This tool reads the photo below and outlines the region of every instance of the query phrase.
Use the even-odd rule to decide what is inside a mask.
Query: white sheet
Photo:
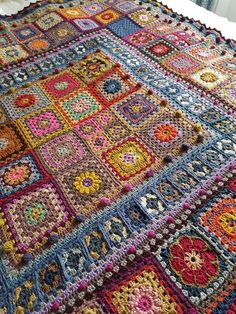
[[[194,19],[199,20],[204,23],[209,27],[219,29],[224,37],[236,40],[236,23],[231,22],[226,19],[206,10],[206,9],[200,7],[194,3],[189,0],[162,0],[162,3],[167,5],[175,11],[179,13]],[[0,0],[0,15],[9,15],[17,12],[30,3],[38,1],[36,0]]]

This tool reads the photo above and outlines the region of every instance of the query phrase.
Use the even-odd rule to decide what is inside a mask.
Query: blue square
[[[111,30],[114,34],[120,37],[124,37],[133,33],[136,32],[142,28],[140,27],[128,18],[126,17],[125,17],[108,25],[107,28]]]
[[[33,38],[38,37],[41,33],[34,25],[28,24],[28,25],[18,28],[12,31],[18,40],[24,42]]]

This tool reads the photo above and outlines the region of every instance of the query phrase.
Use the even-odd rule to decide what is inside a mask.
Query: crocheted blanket
[[[93,314],[178,314],[236,314],[235,266],[236,238],[236,139],[235,116],[236,94],[236,65],[235,42],[222,37],[218,31],[208,29],[201,23],[177,14],[160,3],[153,1],[102,0],[90,1],[67,0],[47,1],[42,0],[13,16],[1,17],[0,34],[0,274],[0,314],[54,313]]]

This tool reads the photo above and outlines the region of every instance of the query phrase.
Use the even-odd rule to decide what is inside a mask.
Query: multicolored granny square
[[[59,44],[57,43],[64,44],[76,38],[78,34],[78,32],[75,26],[68,22],[62,22],[52,28],[46,32],[46,34],[51,40],[54,44]]]
[[[123,0],[125,1],[119,1],[121,2],[114,3],[114,7],[119,11],[123,13],[129,13],[134,11],[138,9],[139,8],[137,4],[131,1],[127,1]]]
[[[90,157],[83,160],[85,161],[81,161],[69,169],[63,174],[58,174],[54,176],[74,212],[79,215],[86,215],[90,216],[92,213],[97,211],[99,207],[99,203],[104,194],[112,196],[114,193],[114,189],[116,185],[112,180],[110,175],[105,174],[103,166],[95,159]]]
[[[84,11],[90,15],[95,15],[105,10],[106,6],[105,5],[98,2],[93,2],[92,4],[88,4],[83,6],[83,11]]]
[[[74,22],[77,27],[78,27],[79,31],[84,32],[90,32],[95,30],[99,28],[100,26],[97,22],[90,18],[85,18],[83,19],[75,19]]]
[[[63,113],[67,118],[71,124],[77,124],[79,121],[84,119],[101,110],[102,106],[86,91],[81,90],[80,92],[76,93],[73,97],[69,97],[63,101],[63,102],[58,105],[59,110],[63,112]]]
[[[160,109],[160,100],[157,98],[149,96],[149,97],[141,93],[137,93],[137,94],[131,96],[125,100],[115,106],[115,111],[113,112],[117,112],[122,119],[123,120],[133,127],[136,127],[142,124],[150,118],[153,114],[157,113]]]
[[[4,125],[0,125],[0,165],[4,162],[12,159],[18,155],[26,150],[27,146],[27,145],[22,135],[17,127],[13,124],[2,124]]]
[[[50,171],[58,171],[68,167],[79,162],[84,159],[87,155],[86,149],[77,135],[71,132],[64,134],[54,138],[49,141],[41,146],[39,150],[40,155],[44,162],[46,164]],[[65,162],[66,159],[66,164]]]
[[[129,17],[135,22],[142,27],[144,27],[149,24],[156,21],[155,17],[150,13],[143,9],[141,10],[139,10],[133,13],[129,14]]]
[[[144,170],[155,162],[155,158],[142,143],[134,138],[130,138],[123,142],[103,153],[103,158],[108,164],[118,177],[122,180],[126,180],[134,176]]]
[[[180,53],[175,53],[174,55],[169,57],[160,63],[164,66],[164,67],[173,72],[179,75],[184,76],[189,74],[189,72],[193,72],[193,73],[200,69],[202,67],[201,63],[196,60],[187,54],[186,54],[182,52],[178,52]]]
[[[109,313],[165,313],[189,313],[195,311],[195,307],[169,278],[158,261],[152,256],[148,256],[135,261],[128,271],[118,273],[113,282],[106,284],[98,295],[100,300],[105,303],[106,309]]]
[[[201,61],[205,61],[206,62],[211,61],[218,58],[218,55],[216,51],[212,50],[209,50],[204,44],[196,47],[190,47],[192,48],[188,50],[188,53],[192,55],[195,58]]]
[[[87,14],[81,9],[77,7],[67,7],[69,8],[58,9],[57,12],[58,13],[63,17],[67,19],[71,20],[79,18],[86,18],[87,16]]]
[[[30,24],[29,24],[22,27],[17,28],[13,30],[13,33],[18,40],[22,42],[24,42],[39,36],[42,34],[34,25]]]
[[[46,31],[56,25],[62,21],[63,21],[62,17],[55,12],[51,12],[41,17],[36,21],[36,25],[43,31]]]
[[[34,52],[39,52],[47,50],[51,47],[51,44],[48,38],[46,37],[40,37],[33,39],[25,44],[25,46],[29,51]]]
[[[21,59],[27,58],[28,57],[28,53],[23,49],[21,45],[13,45],[5,47],[5,46],[0,47],[0,64],[7,64],[18,61]]]
[[[29,250],[33,251],[38,249],[39,244],[42,244],[45,236],[50,235],[53,229],[56,230],[60,227],[60,224],[67,221],[69,217],[68,206],[63,201],[55,186],[51,183],[46,183],[41,186],[24,195],[18,197],[4,204],[3,209],[4,216],[10,227],[7,233],[9,233],[14,243],[14,245],[21,253]],[[32,238],[31,234],[35,235]]]
[[[236,58],[226,58],[222,60],[220,60],[214,63],[214,66],[219,68],[224,71],[226,71],[231,74],[236,75]]]
[[[46,142],[51,138],[63,133],[69,129],[68,125],[64,119],[55,108],[49,106],[43,109],[33,112],[25,117],[17,119],[17,123],[21,129],[24,133],[29,143],[34,147]]]
[[[186,118],[184,116],[180,117],[176,117],[175,113],[170,113],[166,110],[159,115],[158,114],[154,116],[138,131],[138,135],[149,145],[151,144],[158,156],[164,156],[168,151],[173,156],[181,154],[181,148],[184,143],[186,145],[195,143],[198,135],[194,130],[194,124]]]
[[[186,48],[200,43],[204,41],[204,39],[196,34],[197,33],[192,33],[192,34],[187,31],[180,30],[178,31],[172,32],[171,34],[167,34],[163,36],[165,38],[171,42],[177,47],[182,50]]]
[[[124,40],[137,47],[140,47],[145,46],[149,44],[155,40],[157,36],[148,31],[144,30],[141,30],[137,32],[132,34],[125,37],[124,36]]]
[[[22,157],[11,163],[6,165],[0,169],[0,199],[8,196],[38,181],[43,179],[44,175],[44,172],[35,155],[27,154]]]
[[[203,87],[207,89],[211,90],[217,87],[228,79],[228,76],[222,72],[219,71],[213,68],[208,67],[210,68],[205,68],[193,74],[192,75],[191,77],[193,81],[199,84]]]
[[[149,45],[142,49],[153,59],[159,61],[169,56],[175,52],[178,51],[176,47],[175,47],[167,41],[163,39],[161,39]]]
[[[78,90],[82,85],[81,81],[78,80],[71,72],[67,71],[64,72],[46,80],[42,83],[39,85],[42,86],[43,93],[44,91],[50,98],[55,99],[60,99],[69,94]]]
[[[89,83],[101,76],[103,76],[107,71],[111,69],[114,63],[109,57],[104,54],[100,52],[94,53],[89,55],[85,58],[76,64],[76,65],[72,70],[80,79],[86,83]]]
[[[28,88],[20,89],[13,94],[12,95],[6,96],[2,102],[2,104],[8,114],[12,119],[16,119],[23,116],[36,110],[44,107],[50,104],[49,100],[48,100],[40,89],[37,86],[33,86]]]
[[[221,91],[225,99],[229,101],[230,103],[235,104],[236,104],[236,98],[235,94],[236,88],[236,81],[234,81],[230,83],[225,85]]]
[[[127,96],[133,92],[137,90],[137,87],[132,80],[126,77],[120,70],[116,69],[108,72],[100,79],[99,78],[88,85],[89,90],[93,95],[101,104],[109,106]]]
[[[5,32],[0,31],[0,47],[5,47],[9,45],[15,44],[16,42],[15,38],[9,33],[4,31]]]
[[[110,23],[116,20],[120,17],[120,14],[114,10],[112,9],[108,9],[104,11],[103,12],[96,15],[96,18],[100,23],[105,24],[105,25]]]
[[[198,224],[204,229],[206,233],[210,233],[214,238],[214,242],[219,244],[219,246],[224,248],[234,255],[235,260],[236,248],[236,243],[235,239],[236,233],[235,227],[236,217],[235,209],[236,205],[236,198],[235,194],[226,191],[221,194],[217,196],[211,201],[205,205],[197,215],[193,217],[194,221]]]

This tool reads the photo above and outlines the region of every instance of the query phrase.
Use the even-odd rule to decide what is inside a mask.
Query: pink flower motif
[[[132,292],[129,296],[127,306],[130,310],[129,314],[157,314],[162,312],[162,302],[159,297],[158,293],[154,290],[152,286],[146,285],[142,285],[139,287],[134,289]]]

